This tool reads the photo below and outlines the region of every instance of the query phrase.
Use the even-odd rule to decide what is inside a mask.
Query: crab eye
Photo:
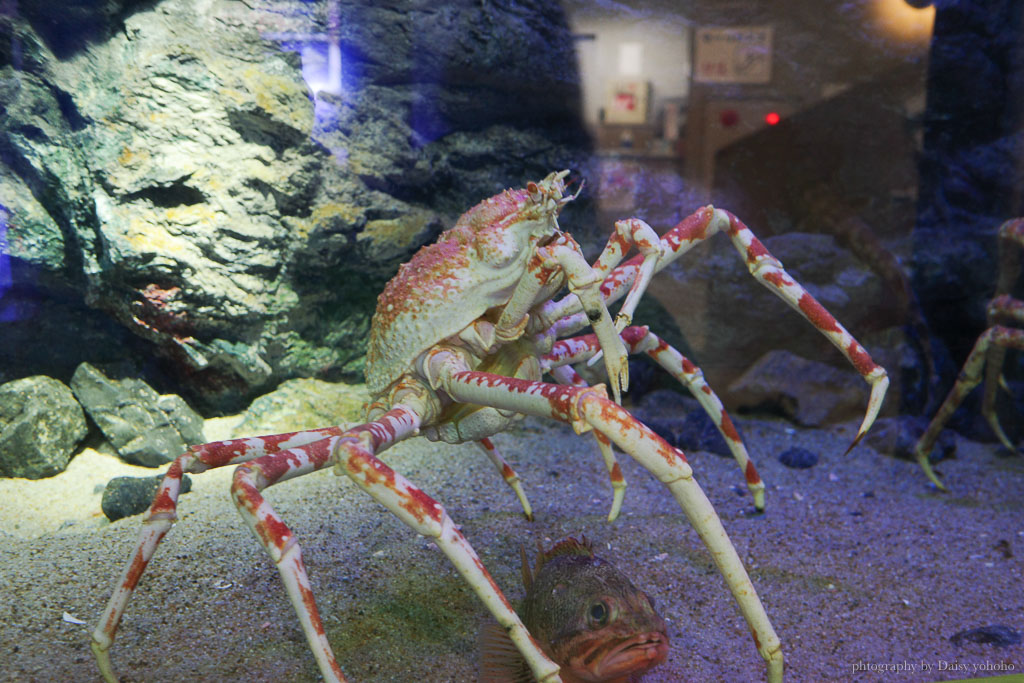
[[[603,626],[608,622],[609,610],[607,604],[602,601],[591,604],[588,610],[588,617],[591,625],[599,626]]]
[[[528,194],[530,198],[533,202],[539,202],[543,195],[540,189],[536,183],[531,181],[532,182],[528,182],[526,189]]]

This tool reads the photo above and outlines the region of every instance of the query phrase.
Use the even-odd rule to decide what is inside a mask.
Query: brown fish
[[[530,570],[525,550],[521,548],[523,580],[527,592],[521,612],[523,622],[548,656],[561,667],[560,675],[564,683],[633,683],[666,659],[669,647],[665,620],[655,612],[653,599],[633,585],[627,577],[608,562],[594,555],[591,543],[584,537],[581,542],[571,537],[561,541],[545,552],[539,544],[535,568]],[[500,625],[490,621],[481,634],[481,681],[488,683],[529,683],[536,680]]]

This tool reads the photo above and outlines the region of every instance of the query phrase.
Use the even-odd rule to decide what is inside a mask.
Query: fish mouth
[[[665,661],[669,650],[669,639],[665,633],[653,631],[631,637],[606,650],[603,656],[597,658],[590,673],[594,676],[588,680],[602,681],[612,679],[617,676],[642,674]]]

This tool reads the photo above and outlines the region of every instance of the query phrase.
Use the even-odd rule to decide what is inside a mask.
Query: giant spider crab
[[[809,320],[840,349],[872,387],[858,441],[872,424],[889,383],[885,372],[837,321],[792,278],[735,215],[708,206],[691,215],[661,238],[638,218],[620,221],[594,266],[588,264],[573,238],[560,230],[556,219],[563,206],[579,194],[567,195],[563,170],[521,190],[504,192],[475,206],[435,243],[419,250],[380,294],[370,334],[366,373],[372,397],[365,424],[211,443],[191,448],[172,463],[144,520],[135,549],[94,632],[92,648],[105,679],[115,681],[108,651],[125,607],[155,549],[176,518],[176,505],[182,473],[236,464],[231,491],[238,510],[276,564],[324,679],[345,680],[327,639],[294,536],[260,492],[269,486],[331,465],[419,533],[431,536],[507,632],[540,682],[559,681],[558,668],[532,638],[444,507],[376,457],[394,443],[418,434],[451,443],[478,442],[516,492],[528,518],[531,510],[516,475],[487,438],[524,415],[546,416],[569,423],[577,433],[593,430],[614,486],[611,519],[617,514],[625,486],[610,443],[629,454],[667,485],[711,553],[752,632],[756,647],[767,663],[770,682],[782,679],[783,660],[780,642],[733,545],[681,451],[672,447],[618,405],[628,383],[627,353],[645,353],[685,384],[716,420],[740,464],[759,507],[763,506],[763,485],[731,421],[696,366],[644,327],[630,326],[632,314],[652,275],[697,243],[720,231],[727,233],[754,276]],[[603,356],[614,401],[608,399],[605,385],[586,386],[569,364]],[[606,304],[627,296],[614,322]],[[562,339],[589,325],[595,334]],[[619,265],[631,246],[640,254]],[[567,285],[570,295],[555,301],[554,297]],[[560,383],[540,381],[546,371]]]
[[[1024,324],[1024,301],[1014,298],[1011,292],[1021,272],[1021,252],[1024,248],[1024,217],[1005,221],[998,230],[999,272],[995,295],[989,302],[986,309],[988,327],[977,339],[949,393],[924,432],[914,446],[915,457],[927,477],[939,490],[948,491],[932,467],[928,458],[944,426],[969,393],[981,382],[983,367],[985,384],[981,412],[1000,442],[1013,453],[1016,448],[1000,425],[995,409],[997,385],[1006,388],[1001,374],[1007,349],[1024,350],[1024,329],[1009,326]]]

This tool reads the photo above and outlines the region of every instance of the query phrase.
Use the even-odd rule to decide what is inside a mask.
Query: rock
[[[803,448],[797,447],[792,447],[779,454],[778,458],[781,463],[786,466],[795,469],[806,469],[815,466],[819,460],[818,454]]]
[[[654,418],[642,421],[647,426],[670,445],[681,448],[678,444],[678,433],[682,427],[682,421],[675,420]]]
[[[53,476],[65,470],[76,446],[87,434],[87,426],[82,409],[69,388],[57,380],[44,376],[31,376],[0,385],[0,476],[38,479]]]
[[[109,378],[94,366],[84,363],[76,369],[71,381],[72,390],[87,413],[118,452],[120,458],[129,463],[152,467],[156,467],[172,460],[192,445],[204,442],[202,418],[197,414],[178,396],[162,396],[142,380],[131,378],[118,380]]]
[[[111,479],[104,488],[101,501],[101,508],[106,517],[112,522],[119,519],[144,512],[151,504],[164,475],[158,475],[151,477],[136,477],[124,476]],[[181,482],[180,494],[188,493],[191,489],[192,482],[188,475],[184,475]]]
[[[728,388],[766,354],[774,350],[852,371],[852,367],[818,330],[753,278],[725,235],[716,235],[703,246],[696,247],[656,276],[648,290],[648,296],[656,297],[682,333],[692,351],[691,360],[703,369],[707,380],[730,410],[743,403]],[[893,316],[880,316],[879,304],[892,298],[881,279],[829,234],[792,233],[764,238],[765,247],[783,263],[787,271],[859,340],[869,333],[893,326]],[[658,332],[658,325],[652,325],[652,331]]]
[[[370,399],[364,384],[354,385],[302,378],[286,381],[274,391],[256,399],[244,414],[243,420],[234,428],[233,433],[238,437],[282,433],[359,422],[363,419],[363,404]]]
[[[919,416],[901,416],[877,420],[865,438],[865,443],[880,453],[906,459],[915,459],[913,449],[930,422],[930,418]],[[956,455],[956,441],[952,430],[943,429],[940,433],[935,446],[929,456],[930,462],[936,462]]]
[[[699,408],[699,404],[694,398],[679,391],[667,389],[660,389],[643,395],[631,412],[645,423],[648,419],[667,418],[677,420],[681,419],[690,412]]]
[[[158,356],[166,376],[178,377],[189,400],[220,411],[235,410],[268,388],[297,375],[354,380],[362,373],[366,337],[377,294],[399,264],[481,199],[563,168],[583,168],[589,145],[579,118],[580,89],[570,30],[559,4],[530,0],[506,6],[459,0],[442,6],[361,0],[339,6],[338,40],[343,53],[343,83],[329,83],[316,71],[324,41],[300,38],[328,33],[328,13],[312,12],[299,0],[274,4],[179,0],[92,5],[74,0],[72,12],[64,3],[33,3],[11,16],[8,43],[19,46],[18,58],[0,61],[0,191],[6,209],[15,291],[35,291],[39,309],[72,298],[71,310],[98,309],[146,342],[135,349],[117,342],[67,349],[66,338],[76,336],[80,318],[74,315],[61,335],[24,332],[36,366],[69,353],[94,365],[109,348],[123,349],[139,362]],[[585,197],[564,212],[565,225],[590,225]]]
[[[742,376],[729,386],[728,392],[736,406],[749,409],[770,410],[786,416],[802,426],[816,426],[853,419],[863,414],[867,399],[866,385],[856,372],[844,370],[798,356],[788,351],[777,350],[766,353]]]
[[[643,395],[631,413],[672,445],[686,452],[701,450],[731,458],[731,453],[716,425],[694,398],[672,390],[660,389]]]
[[[989,625],[960,631],[950,637],[950,642],[959,647],[968,642],[984,644],[991,644],[997,647],[1005,647],[1021,643],[1021,634],[1013,628],[1003,625]]]
[[[677,444],[684,452],[702,450],[726,457],[732,457],[729,447],[717,426],[711,418],[703,409],[699,408],[688,413],[678,437]]]

